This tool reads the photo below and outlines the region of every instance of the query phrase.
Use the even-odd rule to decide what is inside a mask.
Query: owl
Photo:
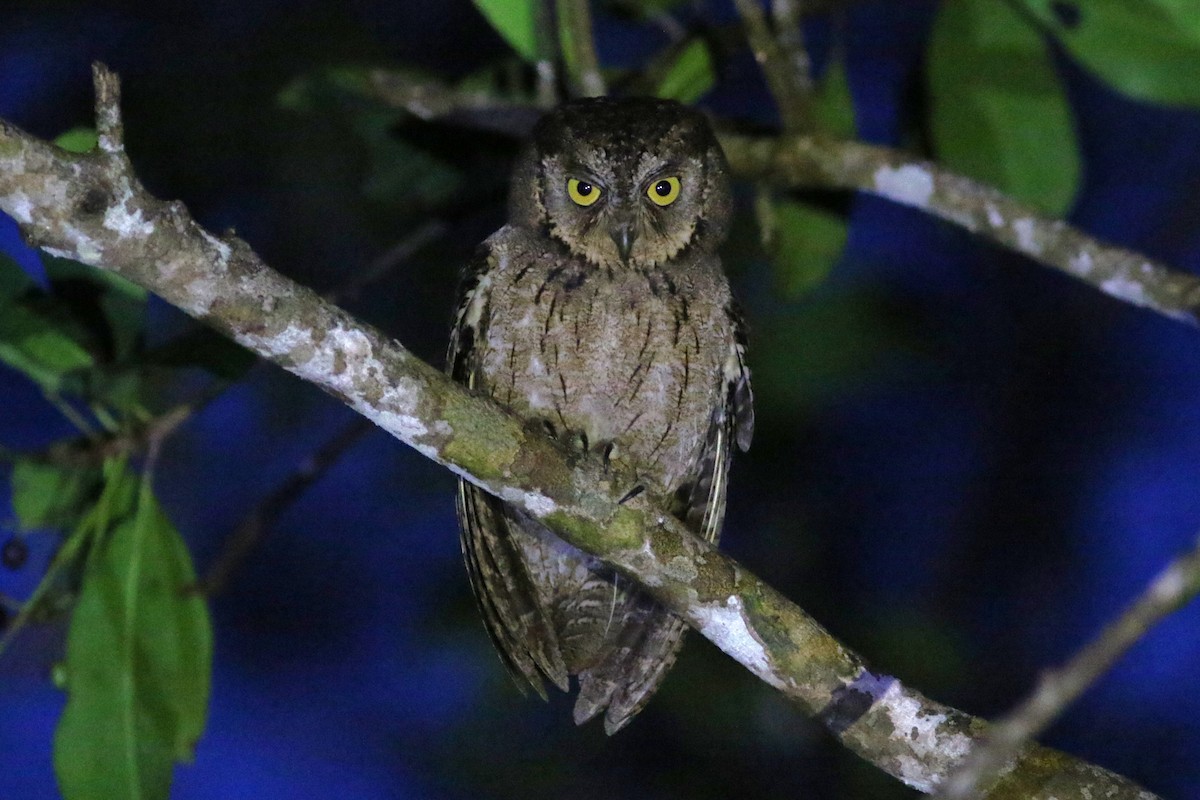
[[[714,544],[721,533],[732,444],[748,449],[753,429],[753,406],[742,328],[716,249],[726,235],[732,210],[727,164],[704,115],[676,103],[662,100],[594,98],[567,103],[543,116],[513,170],[507,223],[484,242],[464,276],[446,366],[452,377],[474,391],[491,397],[577,451],[595,453],[628,496],[644,493]],[[637,714],[661,684],[682,643],[686,623],[595,558],[563,542],[530,516],[461,481],[456,502],[462,550],[484,623],[506,667],[521,687],[528,683],[545,699],[544,680],[568,692],[570,675],[578,677],[577,724],[604,713],[606,731],[613,734]]]

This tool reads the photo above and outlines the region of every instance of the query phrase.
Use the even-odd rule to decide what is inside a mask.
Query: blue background
[[[825,285],[798,301],[780,293],[767,260],[739,251],[726,256],[750,320],[759,414],[756,446],[736,463],[725,541],[732,552],[874,663],[934,697],[984,716],[1009,709],[1043,670],[1066,659],[1143,588],[1200,526],[1200,333],[1137,309],[914,212],[870,197],[853,197],[849,249]],[[176,770],[175,798],[904,797],[915,795],[864,764],[697,636],[655,701],[618,737],[569,723],[570,699],[521,700],[490,650],[459,562],[449,474],[379,433],[370,432],[289,508],[214,603],[216,658],[211,719],[193,765]],[[101,58],[123,76],[129,154],[151,192],[183,201],[209,229],[235,228],[270,264],[321,290],[340,285],[407,235],[427,213],[419,205],[393,209],[360,191],[371,157],[337,116],[282,110],[275,97],[294,78],[334,64],[408,64],[459,76],[505,51],[468,2],[173,2],[7,3],[0,11],[0,116],[46,138],[91,121],[90,61]],[[279,370],[260,366],[192,419],[170,443],[157,474],[156,490],[204,569],[243,517],[353,415]],[[1095,235],[1195,272],[1200,258],[1200,113],[1149,106],[1119,95],[1056,52],[1076,115],[1085,179],[1071,221]],[[1123,773],[1167,797],[1200,797],[1200,605],[1193,603],[1150,634],[1044,736],[1044,741]],[[392,278],[348,305],[425,357],[440,364],[458,265],[501,220],[505,148],[497,144],[446,219],[451,233],[398,266]],[[835,26],[843,37],[861,137],[884,145],[905,142],[934,2],[861,2],[835,25],[815,23],[809,34],[826,48]],[[61,627],[30,630],[0,661],[0,800],[54,798],[51,739],[63,698],[46,677],[61,648]],[[72,432],[29,383],[0,367],[0,444],[32,451]],[[720,113],[762,125],[774,120],[754,64],[745,52],[721,62],[721,84],[705,103]],[[605,17],[597,33],[605,63],[635,65],[664,42],[654,28]],[[38,536],[27,568],[0,572],[0,591],[21,596],[33,586],[53,540]],[[0,249],[36,270],[10,220],[0,217]],[[184,328],[178,314],[156,301],[149,310],[153,337]],[[716,25],[733,17],[719,4],[684,16]]]

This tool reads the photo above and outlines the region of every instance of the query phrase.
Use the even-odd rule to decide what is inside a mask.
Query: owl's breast
[[[678,280],[661,271],[603,271],[587,265],[535,261],[499,271],[492,288],[489,317],[480,366],[483,384],[494,397],[524,416],[547,421],[558,434],[584,435],[592,448],[612,442],[619,458],[635,467],[644,480],[656,481],[660,491],[674,491],[694,470],[715,408],[721,400],[722,370],[732,333],[726,310],[726,297],[709,297],[691,281]]]

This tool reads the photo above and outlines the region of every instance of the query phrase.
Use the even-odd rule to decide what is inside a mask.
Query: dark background
[[[867,196],[842,202],[852,218],[849,248],[828,281],[801,299],[787,296],[746,228],[725,248],[736,290],[746,303],[759,408],[755,447],[735,463],[725,546],[877,666],[936,698],[984,716],[1003,712],[1125,605],[1200,528],[1200,333],[1132,307],[916,213]],[[213,604],[217,646],[211,719],[192,766],[176,770],[175,798],[905,797],[914,795],[854,756],[696,635],[659,695],[627,730],[608,740],[597,725],[573,727],[567,697],[522,701],[489,647],[458,558],[450,474],[380,433],[369,434],[293,505]],[[438,200],[385,197],[368,183],[387,166],[345,115],[284,109],[276,98],[293,79],[336,65],[413,65],[456,77],[504,55],[505,47],[466,0],[429,3],[232,0],[127,3],[60,1],[0,7],[0,116],[44,137],[91,122],[90,61],[101,58],[123,76],[128,151],[151,192],[183,201],[208,228],[234,227],[271,265],[322,291],[342,285],[413,232],[434,206],[450,230],[348,306],[440,365],[458,265],[503,218],[500,202],[511,144],[499,138],[407,127],[396,136],[450,156],[465,175]],[[261,366],[207,407],[170,441],[155,486],[203,570],[239,521],[353,415],[282,371]],[[1143,105],[1116,94],[1060,55],[1084,155],[1084,185],[1071,219],[1086,230],[1188,270],[1200,266],[1200,226],[1194,198],[1200,182],[1200,113]],[[1193,603],[1146,638],[1043,738],[1046,742],[1125,774],[1169,798],[1200,797],[1200,607]],[[814,43],[844,42],[861,137],[900,144],[921,108],[920,58],[935,2],[861,2],[837,21],[810,27]],[[64,698],[48,681],[62,629],[33,630],[0,659],[0,800],[55,798],[51,736]],[[0,444],[32,451],[72,432],[28,382],[0,367]],[[708,108],[754,125],[775,119],[752,60],[744,53],[723,62]],[[654,27],[604,16],[597,34],[606,64],[636,66],[664,42]],[[37,579],[53,538],[40,536],[25,570],[0,572],[0,591],[23,595]],[[8,219],[0,217],[0,248],[37,270]],[[186,326],[176,311],[152,304],[152,337]],[[720,26],[731,9],[711,4],[684,13],[688,21]]]

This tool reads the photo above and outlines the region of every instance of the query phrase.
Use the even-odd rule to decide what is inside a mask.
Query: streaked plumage
[[[720,536],[732,442],[747,449],[753,428],[753,410],[741,328],[715,248],[725,237],[730,207],[725,161],[702,115],[666,100],[592,100],[570,103],[544,116],[515,170],[510,199],[510,221],[486,241],[465,276],[447,363],[452,377],[502,403],[575,446],[603,453],[618,480],[646,491],[710,541]],[[604,725],[610,734],[626,724],[649,699],[674,661],[685,627],[683,622],[596,560],[559,540],[530,518],[464,482],[460,483],[458,506],[463,553],[486,626],[509,672],[544,696],[543,679],[567,691],[569,674],[580,678],[574,719],[581,723],[607,709]]]

